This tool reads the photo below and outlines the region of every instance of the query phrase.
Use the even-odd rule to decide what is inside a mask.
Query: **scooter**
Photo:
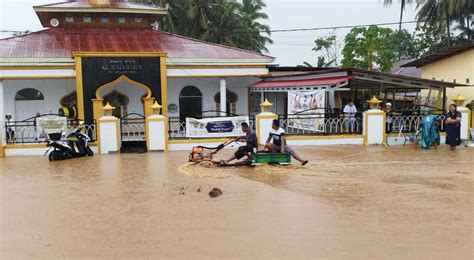
[[[60,160],[64,160],[73,158],[89,156],[93,156],[93,152],[89,146],[88,143],[90,139],[88,136],[81,132],[82,128],[78,126],[74,131],[67,135],[65,139],[62,139],[62,133],[50,133],[49,138],[50,140],[47,145],[48,149],[46,150],[45,155],[49,153],[48,157],[49,161]],[[50,152],[51,148],[53,150]]]

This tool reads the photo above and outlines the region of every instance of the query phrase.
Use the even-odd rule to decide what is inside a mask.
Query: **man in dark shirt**
[[[258,146],[257,137],[255,131],[251,129],[247,123],[243,122],[241,125],[242,131],[247,134],[246,135],[245,137],[237,138],[236,141],[245,142],[247,143],[244,145],[239,147],[232,157],[227,160],[220,161],[224,164],[227,164],[233,160],[237,159],[238,160],[249,154],[254,152]]]

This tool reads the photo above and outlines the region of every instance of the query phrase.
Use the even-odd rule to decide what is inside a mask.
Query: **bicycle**
[[[414,131],[416,132],[406,130],[406,129],[405,125],[401,125],[398,131],[393,130],[386,135],[386,142],[387,146],[391,146],[400,145],[405,146],[407,142],[407,141],[411,144],[417,144],[421,138],[421,130]]]

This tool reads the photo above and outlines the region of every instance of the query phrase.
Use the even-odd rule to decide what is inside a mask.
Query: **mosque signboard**
[[[84,114],[86,122],[91,122],[93,118],[92,104],[91,100],[95,98],[95,93],[98,88],[108,83],[112,82],[121,76],[125,76],[132,81],[148,87],[152,91],[152,96],[156,98],[159,103],[161,103],[161,82],[160,57],[144,57],[140,56],[134,57],[130,57],[126,56],[122,57],[92,57],[82,57],[82,77],[84,104]]]

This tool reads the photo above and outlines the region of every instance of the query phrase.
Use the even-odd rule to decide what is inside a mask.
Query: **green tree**
[[[316,67],[324,67],[337,66],[338,56],[337,43],[337,39],[335,35],[331,35],[329,36],[317,38],[314,42],[315,46],[312,50],[318,53]],[[304,66],[312,67],[311,62],[303,62]]]
[[[409,59],[418,58],[420,55],[420,49],[417,42],[415,38],[415,33],[411,34],[405,29],[400,30],[402,31],[397,31],[395,40],[398,47],[398,59]]]
[[[375,26],[371,26],[367,28],[353,28],[345,37],[345,45],[342,51],[343,58],[342,63],[343,67],[353,67],[367,69],[371,70],[376,69],[383,71],[388,71],[391,69],[396,58],[397,46],[396,34],[392,29],[386,28],[382,28]]]
[[[416,28],[415,35],[415,40],[418,51],[418,56],[423,56],[431,53],[442,47],[445,43],[443,40],[443,36],[445,33],[445,28],[434,25],[428,22],[424,22],[422,23],[418,23]]]
[[[269,18],[263,11],[265,4],[262,0],[244,0],[240,1],[234,0],[155,0],[151,1],[143,0],[135,0],[133,1],[150,4],[151,3],[168,8],[168,14],[163,20],[160,25],[161,29],[170,32],[199,39],[258,52],[267,51],[266,45],[273,43],[270,37],[270,27],[262,22]]]

